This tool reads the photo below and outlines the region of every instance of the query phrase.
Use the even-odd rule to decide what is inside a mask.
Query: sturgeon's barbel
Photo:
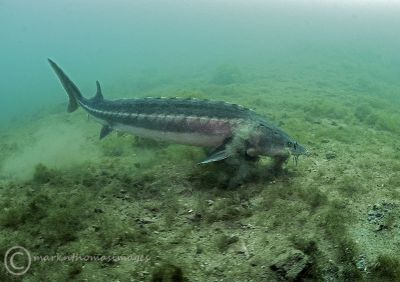
[[[238,105],[224,102],[193,99],[163,98],[124,99],[111,101],[104,99],[99,82],[96,80],[97,94],[91,100],[84,97],[76,86],[56,63],[49,59],[50,64],[60,80],[69,97],[68,112],[73,112],[80,106],[90,115],[103,125],[100,134],[101,139],[114,130],[118,130],[132,133],[138,136],[181,144],[215,148],[214,152],[201,163],[207,163],[222,160],[238,153],[251,159],[263,155],[272,157],[278,160],[286,160],[291,152],[297,161],[298,155],[306,154],[307,150],[278,127],[253,111]]]

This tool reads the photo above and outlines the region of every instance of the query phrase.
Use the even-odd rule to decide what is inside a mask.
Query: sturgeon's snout
[[[308,156],[309,155],[309,151],[302,145],[296,142],[295,142],[293,147],[291,151],[293,155],[304,155]]]

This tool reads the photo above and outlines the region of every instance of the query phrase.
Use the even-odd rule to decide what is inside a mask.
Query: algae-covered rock
[[[235,235],[232,235],[222,234],[218,236],[217,235],[216,245],[217,249],[222,252],[225,252],[229,247],[231,245],[239,241],[239,237]]]
[[[151,282],[179,282],[188,281],[184,276],[182,268],[179,267],[171,264],[163,264],[154,270],[154,271],[151,278]]]
[[[295,281],[300,279],[302,275],[310,266],[309,257],[302,252],[298,250],[291,250],[278,256],[270,267],[281,279],[285,279],[287,281]]]

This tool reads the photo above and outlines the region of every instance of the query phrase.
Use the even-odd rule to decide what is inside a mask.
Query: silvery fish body
[[[206,163],[225,159],[239,152],[250,158],[256,158],[263,155],[286,160],[290,153],[294,155],[297,160],[297,155],[306,154],[306,149],[290,137],[282,130],[253,111],[238,105],[223,102],[193,99],[162,98],[125,99],[110,101],[103,98],[99,82],[97,82],[97,93],[91,100],[82,96],[79,90],[57,64],[50,60],[50,64],[59,78],[69,97],[68,111],[73,113],[80,105],[91,116],[103,125],[100,135],[101,140],[114,130],[118,130],[131,133],[143,137],[175,143],[204,147],[215,148],[214,152],[201,163]]]

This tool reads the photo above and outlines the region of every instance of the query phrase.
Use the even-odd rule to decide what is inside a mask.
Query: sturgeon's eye
[[[288,141],[287,144],[288,147],[290,147],[294,144],[290,141]]]

